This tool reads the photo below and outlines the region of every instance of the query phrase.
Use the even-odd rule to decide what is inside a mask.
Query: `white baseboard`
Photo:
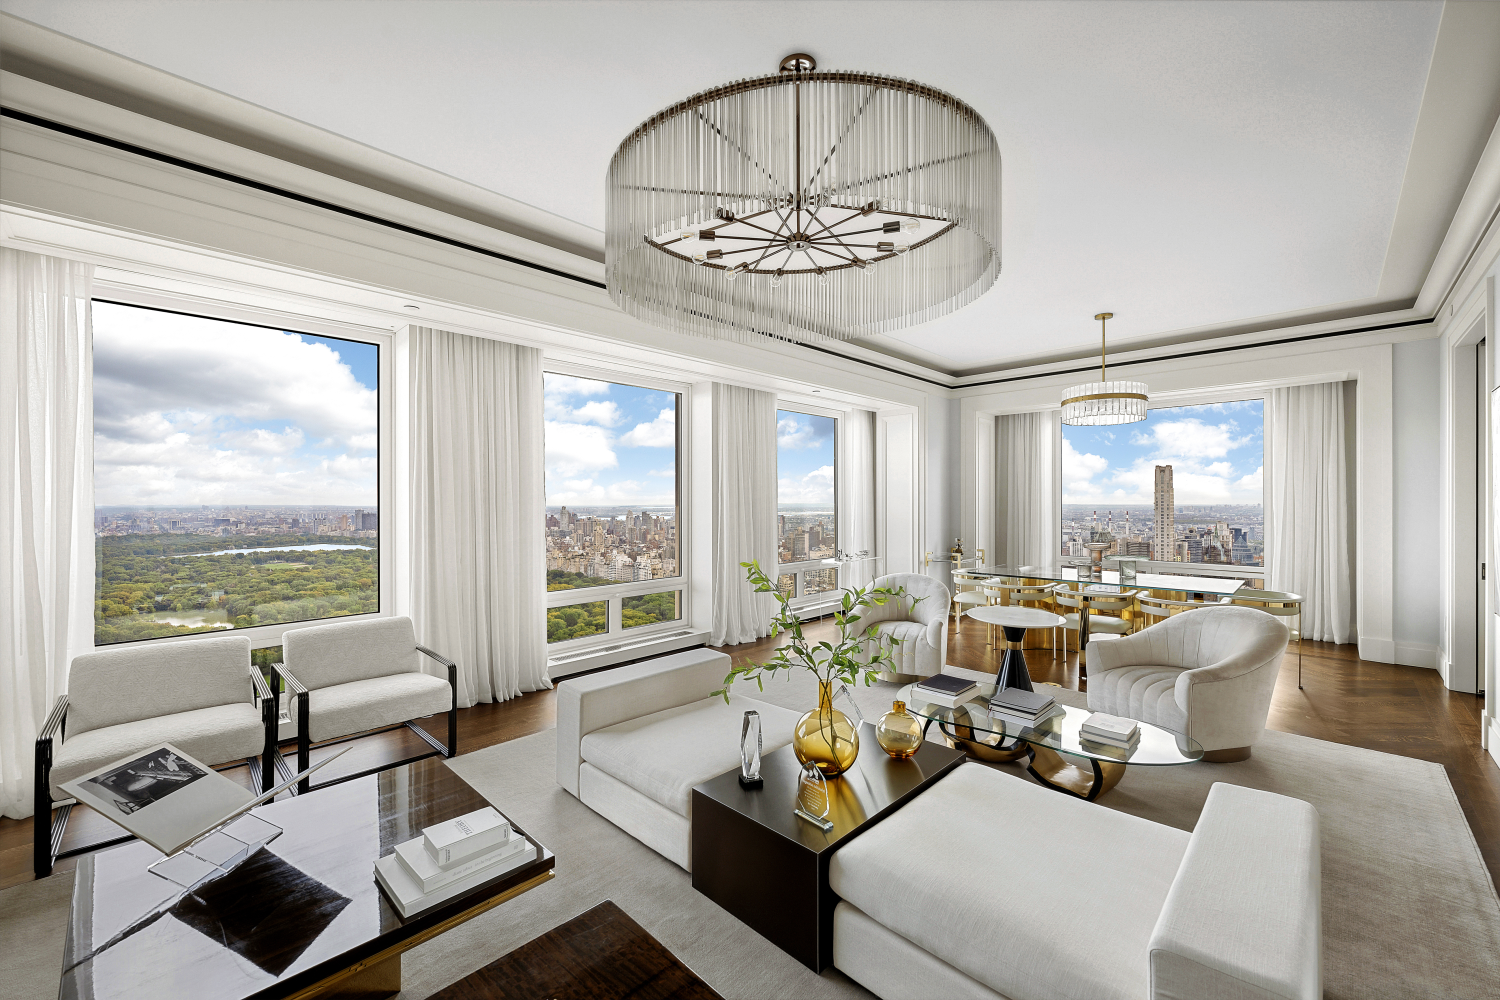
[[[1390,639],[1361,636],[1357,639],[1360,658],[1371,662],[1396,663],[1396,643]]]
[[[1487,729],[1487,736],[1486,749],[1490,756],[1500,765],[1500,718],[1489,719],[1489,725]]]
[[[1434,669],[1439,669],[1439,651],[1436,645],[1394,641],[1394,662],[1398,664]]]

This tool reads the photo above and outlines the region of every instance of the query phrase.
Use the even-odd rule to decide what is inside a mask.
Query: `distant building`
[[[1175,531],[1175,503],[1173,483],[1173,467],[1169,465],[1157,465],[1155,471],[1153,506],[1154,510],[1153,525],[1154,552],[1172,555],[1158,555],[1157,559],[1163,561],[1178,561]]]

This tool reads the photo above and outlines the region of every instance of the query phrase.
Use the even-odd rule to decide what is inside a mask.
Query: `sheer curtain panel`
[[[776,399],[774,394],[716,382],[712,388],[713,457],[712,462],[713,505],[711,646],[748,642],[767,635],[775,602],[770,594],[755,594],[746,581],[746,572],[739,564],[756,558],[769,577],[775,578],[778,556],[776,529],[777,500]]]
[[[846,467],[839,504],[845,520],[839,539],[839,545],[847,554],[865,551],[870,555],[875,555],[875,412],[856,408],[850,411],[844,419],[845,433],[844,459]],[[850,563],[842,572],[846,577],[839,582],[842,587],[863,587],[876,577],[874,561],[861,560]]]
[[[1343,383],[1322,383],[1269,390],[1265,407],[1266,467],[1266,512],[1269,590],[1296,593],[1304,597],[1302,625],[1304,638],[1341,643],[1352,642],[1352,575],[1349,548]]]
[[[543,444],[543,379],[539,349],[427,328],[412,328],[410,340],[410,440],[412,608],[420,643],[457,661],[460,705],[506,700],[526,692],[550,688],[546,663]]]
[[[987,554],[992,562],[1003,565],[1045,564],[1054,562],[1060,550],[1061,525],[1060,466],[1059,438],[1061,410],[1008,414],[996,417],[996,552]]]
[[[0,447],[6,485],[0,492],[0,517],[5,535],[0,550],[0,768],[0,815],[20,819],[33,814],[33,759],[35,738],[58,694],[64,693],[70,658],[92,648],[92,451],[91,265],[0,248]]]

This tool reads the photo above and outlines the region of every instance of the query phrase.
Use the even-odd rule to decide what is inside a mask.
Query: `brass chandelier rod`
[[[1113,317],[1112,313],[1106,312],[1104,313],[1096,314],[1095,318],[1101,322],[1101,382],[1107,381],[1106,372],[1106,324],[1108,319]]]

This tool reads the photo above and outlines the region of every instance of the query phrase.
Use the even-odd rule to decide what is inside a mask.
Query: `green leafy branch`
[[[846,589],[833,619],[839,631],[838,641],[811,642],[805,636],[800,618],[790,607],[790,596],[781,592],[756,560],[739,564],[747,570],[747,580],[756,593],[771,593],[778,602],[778,609],[770,624],[770,637],[788,634],[790,641],[776,649],[770,659],[761,663],[744,663],[733,667],[725,679],[724,687],[714,692],[728,702],[730,687],[739,680],[754,680],[763,692],[765,679],[781,671],[805,669],[813,673],[820,682],[830,683],[836,680],[848,685],[873,683],[881,672],[893,665],[896,640],[888,633],[881,633],[874,624],[862,629],[858,624],[869,609],[907,595],[904,588],[865,587]],[[926,598],[915,598],[914,604]]]

